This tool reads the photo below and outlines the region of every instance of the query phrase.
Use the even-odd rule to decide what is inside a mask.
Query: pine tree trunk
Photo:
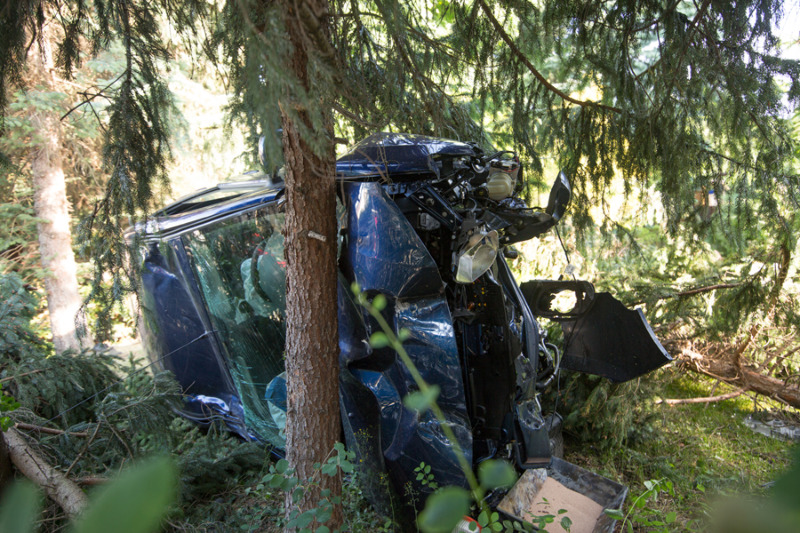
[[[286,346],[287,396],[287,458],[301,480],[318,478],[321,486],[308,492],[300,502],[291,502],[291,496],[287,494],[287,511],[296,508],[301,512],[318,506],[321,488],[331,490],[331,499],[341,493],[341,480],[318,474],[313,468],[314,463],[325,463],[340,435],[340,415],[338,395],[337,271],[334,161],[332,124],[322,135],[327,139],[327,150],[323,157],[315,155],[306,139],[302,138],[293,120],[301,120],[306,128],[312,128],[308,115],[302,110],[293,115],[286,111],[297,103],[290,100],[282,103],[283,147],[286,166],[286,197],[285,252],[287,263],[287,323]],[[312,97],[315,89],[310,87],[306,46],[309,41],[307,26],[300,22],[300,17],[325,12],[328,2],[317,0],[304,2],[286,2],[284,10],[287,27],[294,51],[290,64],[294,74]],[[341,511],[337,505],[333,517],[326,525],[332,530],[341,524]]]
[[[81,299],[78,291],[77,270],[71,241],[70,220],[65,180],[62,164],[60,136],[60,117],[55,110],[38,108],[32,112],[31,121],[38,141],[32,151],[32,165],[35,216],[45,221],[38,224],[39,247],[42,264],[47,273],[44,281],[53,340],[57,353],[69,349],[80,350],[82,342],[88,345],[88,339],[82,338],[76,333],[76,321],[81,305]],[[52,91],[54,76],[52,58],[47,39],[40,34],[37,46],[32,47],[32,63],[36,68],[36,78]]]

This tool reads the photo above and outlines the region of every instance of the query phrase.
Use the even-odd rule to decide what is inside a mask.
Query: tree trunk
[[[4,435],[11,460],[20,472],[44,490],[48,496],[54,501],[71,517],[77,516],[87,505],[87,497],[79,487],[50,465],[35,452],[15,429],[11,428]]]
[[[317,132],[327,148],[322,156],[315,154],[308,139],[302,138],[294,121],[301,121],[306,131],[314,131],[303,104],[288,98],[282,102],[283,149],[286,167],[286,198],[285,255],[287,262],[287,321],[286,344],[287,406],[287,459],[301,480],[319,479],[320,486],[307,492],[301,502],[291,502],[291,496],[287,495],[287,513],[294,506],[301,512],[319,506],[320,489],[330,489],[332,499],[342,492],[339,478],[321,475],[313,469],[313,463],[325,463],[340,435],[340,416],[338,392],[337,276],[334,159],[332,122],[328,121],[327,131]],[[309,53],[306,47],[314,40],[309,38],[307,21],[301,21],[301,17],[313,17],[317,28],[323,25],[321,14],[327,12],[327,2],[323,0],[287,1],[283,7],[287,29],[293,48],[290,64],[293,73],[305,88],[309,100],[313,101],[315,92],[308,73]],[[333,518],[325,524],[332,529],[340,526],[341,510],[335,505]]]
[[[38,141],[32,151],[32,165],[35,216],[45,221],[38,223],[39,248],[42,264],[47,273],[44,281],[54,345],[57,353],[69,349],[79,350],[82,343],[89,344],[88,339],[77,333],[76,322],[81,306],[81,298],[78,291],[77,270],[71,243],[70,220],[64,173],[62,166],[60,135],[60,119],[56,110],[37,108],[32,112],[31,121]],[[32,47],[32,63],[36,70],[36,79],[50,90],[54,90],[54,76],[52,58],[47,38],[40,33],[37,46]]]

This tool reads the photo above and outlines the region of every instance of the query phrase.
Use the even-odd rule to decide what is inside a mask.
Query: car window
[[[285,327],[285,267],[283,234],[284,214],[273,207],[264,207],[202,227],[183,236],[185,246],[208,309],[210,318],[224,353],[230,362],[229,367],[244,408],[246,423],[262,438],[279,447],[284,447],[285,403],[275,391],[283,390]]]

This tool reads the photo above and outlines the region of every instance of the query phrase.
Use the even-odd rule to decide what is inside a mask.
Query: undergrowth
[[[628,486],[630,491],[626,509],[633,514],[627,519],[633,531],[706,531],[711,526],[719,500],[740,495],[763,497],[768,495],[771,484],[787,470],[791,461],[791,443],[755,433],[744,425],[744,418],[756,410],[780,408],[773,402],[744,395],[718,403],[671,405],[655,403],[661,398],[693,398],[710,396],[716,385],[713,380],[670,366],[647,377],[621,386],[584,377],[567,379],[562,386],[561,411],[568,413],[564,421],[566,460]],[[638,500],[642,505],[637,510],[633,504]],[[655,527],[652,522],[664,523]]]

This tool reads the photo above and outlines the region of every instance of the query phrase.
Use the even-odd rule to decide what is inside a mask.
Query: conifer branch
[[[561,99],[581,107],[592,107],[621,114],[623,110],[616,107],[589,101],[580,100],[573,98],[556,87],[539,72],[524,53],[519,49],[488,7],[484,0],[478,0],[478,2],[485,13],[496,30],[509,47],[514,55],[521,61],[540,83],[551,92],[560,97]]]
[[[704,4],[700,8],[693,19],[690,23],[687,29],[687,35],[696,27],[702,17],[704,16],[707,9],[710,4],[710,0],[705,0]],[[647,74],[655,69],[663,60],[663,54],[660,58],[642,72],[635,78],[637,81]],[[688,42],[682,49],[675,71],[679,69],[686,53],[688,49]]]

